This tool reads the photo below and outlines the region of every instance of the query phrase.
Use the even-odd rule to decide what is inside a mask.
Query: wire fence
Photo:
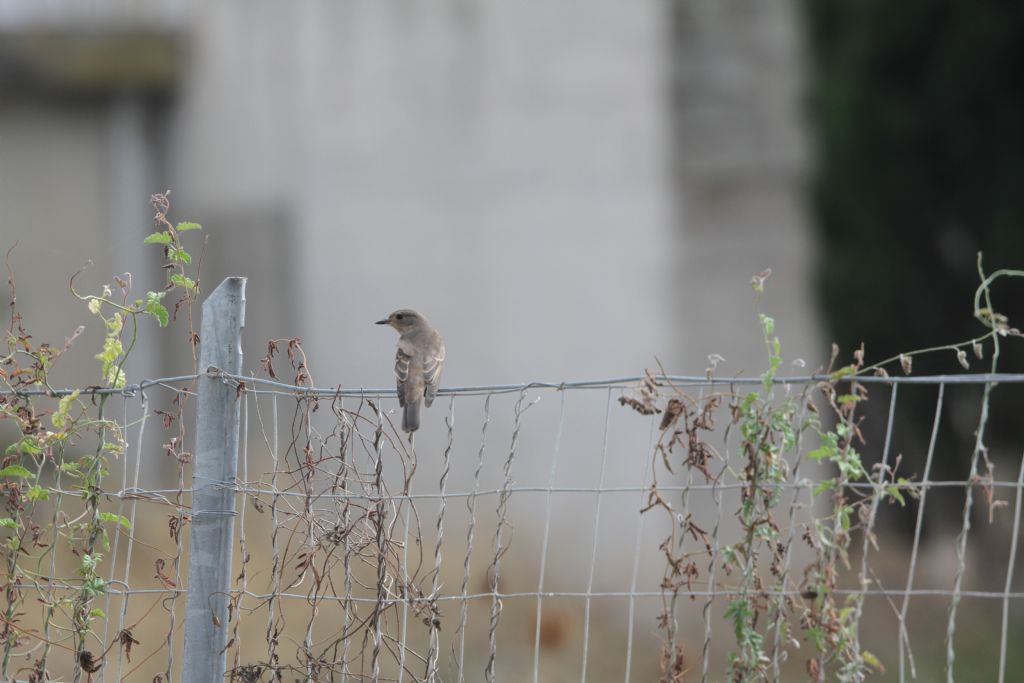
[[[777,452],[783,476],[758,484],[769,511],[755,525],[744,522],[754,478],[736,410],[751,391],[794,402],[793,424],[806,425],[815,387],[836,385],[829,377],[788,378],[766,388],[755,381],[664,376],[444,389],[413,441],[393,425],[394,390],[318,388],[211,370],[205,376],[228,388],[240,418],[237,475],[220,481],[196,481],[187,424],[197,376],[167,377],[107,392],[126,448],[96,492],[84,491],[60,460],[39,460],[21,484],[41,490],[34,508],[7,525],[2,680],[178,681],[182,667],[189,545],[196,492],[211,486],[237,495],[232,509],[211,511],[233,527],[226,619],[209,612],[211,625],[225,634],[225,678],[236,681],[731,680],[755,638],[759,661],[743,680],[855,680],[869,672],[895,680],[983,680],[1016,681],[1024,668],[1012,645],[1024,635],[1024,593],[1016,560],[1024,483],[1021,446],[990,454],[984,434],[989,400],[1020,402],[1024,374],[860,378],[881,410],[880,440],[862,446],[870,478],[840,482],[844,501],[862,501],[845,521],[837,521],[835,468],[814,460],[821,441],[800,428],[791,447]],[[80,551],[60,531],[81,523],[88,494],[100,495],[110,535],[98,561],[104,582],[91,588],[77,572]],[[942,442],[963,418],[963,405],[973,405],[977,447],[959,455],[960,478],[933,479]],[[85,590],[94,590],[88,659],[67,643],[74,624],[71,602]],[[916,469],[902,474],[894,447],[894,425],[918,434]],[[931,423],[905,427],[896,419],[903,403],[923,398],[933,403]],[[929,524],[942,491],[957,493],[959,525]],[[818,533],[847,526],[849,551],[831,555]],[[687,396],[679,421],[665,425],[669,397]],[[651,385],[666,392],[649,416],[642,408]],[[1016,478],[996,478],[989,462],[1015,464]]]

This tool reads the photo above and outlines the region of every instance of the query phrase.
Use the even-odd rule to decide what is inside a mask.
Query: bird
[[[421,402],[430,407],[437,393],[446,353],[442,337],[423,315],[412,309],[398,309],[385,319],[377,321],[377,325],[388,325],[395,329],[399,334],[394,370],[396,378],[399,404],[403,409],[402,430],[410,434],[420,427],[420,408]]]

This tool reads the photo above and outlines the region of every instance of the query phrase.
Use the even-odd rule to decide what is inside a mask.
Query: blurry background
[[[157,289],[164,279],[154,252],[140,243],[151,230],[148,194],[171,188],[172,219],[200,221],[209,240],[201,275],[207,292],[227,274],[249,277],[245,367],[255,371],[268,339],[301,336],[318,386],[390,387],[394,334],[371,324],[399,306],[419,308],[443,332],[449,349],[443,384],[450,386],[635,375],[660,360],[671,373],[702,374],[712,352],[727,359],[718,374],[759,374],[764,362],[749,277],[771,267],[763,308],[776,318],[786,360],[802,359],[807,372],[827,362],[833,338],[848,352],[865,340],[869,359],[968,338],[978,331],[971,317],[976,251],[985,250],[987,270],[1024,262],[1024,107],[1016,64],[1024,63],[1024,7],[995,1],[811,2],[560,0],[405,2],[75,2],[0,0],[0,248],[18,243],[13,259],[26,326],[39,338],[61,340],[89,316],[66,291],[67,276],[92,259],[81,286],[94,289],[130,268],[137,290]],[[154,334],[128,366],[129,381],[189,371],[181,337]],[[954,418],[938,467],[961,478],[975,417]],[[934,404],[929,396],[903,414],[912,428],[896,435],[914,472]],[[92,354],[103,332],[88,328],[64,376],[67,386],[96,383]],[[1019,444],[1019,405],[1006,400],[995,417],[1006,442]],[[1010,283],[997,293],[997,310],[1021,313],[1024,289]],[[594,400],[576,419],[600,432],[606,403]],[[611,448],[609,466],[638,475],[635,453]],[[593,447],[566,450],[570,470],[592,468]],[[547,450],[524,462],[524,476],[544,480]],[[441,437],[441,409],[422,435],[425,449]],[[622,502],[605,533],[627,533],[613,521],[636,513],[633,503]],[[917,371],[956,371],[952,353]],[[1021,368],[1019,352],[1002,369]],[[878,458],[877,433],[866,457]]]
[[[141,286],[159,285],[158,264],[138,241],[150,231],[149,193],[172,188],[173,218],[204,223],[210,240],[203,276],[208,286],[229,273],[249,276],[249,359],[262,355],[266,338],[300,336],[310,354],[315,377],[349,386],[389,385],[390,332],[370,325],[395,307],[419,307],[445,334],[451,354],[444,376],[448,385],[634,374],[658,357],[668,366],[704,370],[707,353],[723,354],[732,373],[760,362],[749,277],[771,266],[770,304],[795,356],[817,364],[823,356],[809,281],[813,238],[805,223],[802,194],[807,144],[801,123],[799,33],[793,6],[784,3],[464,2],[423,8],[412,3],[328,2],[289,7],[270,3],[4,3],[0,14],[2,99],[0,196],[5,244],[18,240],[17,263],[41,264],[62,277],[93,258],[92,279],[105,281],[125,263],[147,263],[151,270],[132,273]],[[41,285],[23,291],[25,311],[75,304]],[[143,375],[172,370],[153,365]]]

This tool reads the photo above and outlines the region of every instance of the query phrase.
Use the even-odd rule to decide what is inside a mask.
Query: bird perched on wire
[[[441,336],[422,315],[412,309],[400,309],[390,314],[387,318],[375,324],[392,326],[400,335],[398,342],[394,369],[396,377],[399,404],[403,409],[402,429],[407,432],[415,432],[420,426],[420,409],[421,401],[429,407],[437,394],[439,381],[445,358],[445,347]]]

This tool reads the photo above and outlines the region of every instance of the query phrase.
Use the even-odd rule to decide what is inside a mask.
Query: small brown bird
[[[399,404],[404,408],[402,424],[402,429],[407,432],[415,432],[421,423],[419,417],[421,399],[429,408],[437,393],[439,380],[445,359],[445,347],[441,336],[422,315],[412,309],[400,309],[390,314],[387,318],[375,324],[392,326],[400,334],[395,361],[395,371]]]

